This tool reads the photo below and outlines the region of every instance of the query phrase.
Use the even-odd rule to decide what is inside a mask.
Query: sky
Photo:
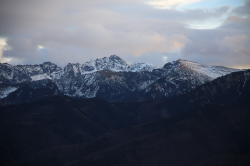
[[[62,67],[70,63],[83,63],[87,61],[116,54],[130,64],[134,62],[144,62],[156,65],[161,67],[166,63],[180,59],[184,59],[207,65],[214,65],[225,66],[234,68],[249,69],[250,65],[250,0],[90,0],[0,0],[0,63],[6,62],[13,65],[22,64],[39,64],[50,61]]]

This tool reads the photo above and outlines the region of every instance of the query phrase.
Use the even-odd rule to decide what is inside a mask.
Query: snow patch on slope
[[[53,79],[51,77],[46,74],[48,73],[43,73],[45,74],[34,75],[36,76],[31,76],[32,81],[36,81],[46,79]]]
[[[8,86],[10,87],[8,87],[1,89],[0,90],[0,98],[5,98],[6,97],[11,93],[17,90],[19,88]]]

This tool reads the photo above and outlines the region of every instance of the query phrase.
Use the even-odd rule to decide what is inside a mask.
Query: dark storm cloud
[[[231,66],[246,66],[250,64],[249,60],[249,49],[247,46],[249,43],[249,17],[240,17],[239,13],[243,12],[249,3],[247,1],[244,6],[234,8],[233,12],[239,15],[229,16],[223,22],[222,17],[229,13],[229,6],[223,6],[215,8],[189,9],[185,9],[181,11],[174,9],[156,9],[140,1],[117,1],[111,0],[103,1],[99,0],[87,1],[74,0],[70,1],[65,0],[43,1],[20,0],[12,1],[7,1],[1,1],[0,10],[0,37],[7,38],[6,43],[11,49],[3,51],[2,58],[12,58],[10,63],[14,64],[37,63],[41,63],[45,61],[51,61],[62,66],[69,62],[78,62],[83,63],[91,59],[99,58],[113,54],[117,54],[130,63],[137,61],[141,61],[161,66],[166,62],[182,58],[191,60],[206,64],[217,64]],[[209,22],[211,20],[218,20],[224,23],[219,28],[208,30],[200,30],[188,28],[191,23],[201,24]]]

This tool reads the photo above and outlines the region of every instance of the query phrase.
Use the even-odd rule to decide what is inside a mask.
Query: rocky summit
[[[220,77],[233,72],[240,71],[239,69],[235,69],[219,66],[208,66],[185,60],[180,59],[166,64],[162,67],[158,67],[147,63],[134,63],[130,65],[116,55],[110,55],[112,56],[89,61],[82,64],[76,63],[68,63],[63,69],[55,64],[50,62],[45,62],[39,65],[19,65],[15,66],[5,63],[0,63],[0,98],[2,100],[10,95],[15,102],[11,104],[24,102],[21,100],[17,100],[18,96],[25,95],[31,101],[36,98],[49,96],[58,94],[78,98],[90,98],[97,97],[102,98],[108,101],[116,101],[120,100],[127,101],[142,101],[162,98],[184,94],[197,87],[216,78]],[[38,94],[39,89],[43,94],[36,97],[34,91]],[[0,102],[2,105],[11,103]]]

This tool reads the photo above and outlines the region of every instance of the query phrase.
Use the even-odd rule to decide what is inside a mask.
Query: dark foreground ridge
[[[112,110],[112,116],[104,115],[98,118],[101,114],[97,110],[91,119],[89,115],[84,117],[83,111],[78,112],[75,108],[66,108],[61,100],[62,108],[60,110],[52,109],[59,105],[51,103],[51,108],[44,109],[49,106],[45,104],[44,108],[40,105],[34,110],[20,106],[25,110],[20,110],[18,115],[12,116],[16,108],[8,108],[8,114],[0,121],[4,128],[1,128],[1,150],[1,162],[6,165],[92,165],[166,165],[204,165],[208,164],[215,165],[223,164],[242,165],[250,163],[250,124],[249,120],[250,116],[250,105],[227,106],[213,105],[206,105],[193,108],[175,116],[135,127],[114,131],[112,130],[121,127],[116,124],[126,124],[126,119],[117,119],[118,115],[114,115]],[[95,100],[95,104],[102,104],[97,102]],[[68,97],[63,100],[70,100]],[[101,122],[105,125],[100,126]]]

